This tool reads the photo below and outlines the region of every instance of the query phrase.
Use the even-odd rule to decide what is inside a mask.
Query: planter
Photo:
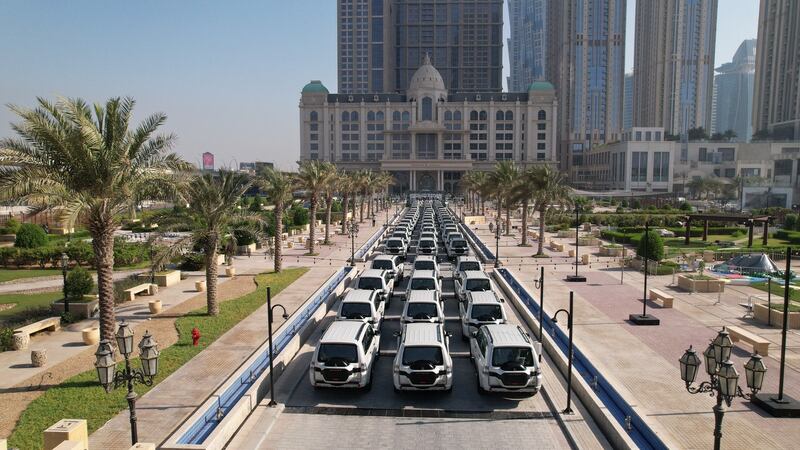
[[[181,279],[181,272],[178,270],[170,270],[172,271],[158,272],[155,275],[155,284],[159,286],[166,287],[174,285],[179,283]],[[149,279],[149,275],[147,275],[147,279]]]
[[[195,290],[199,292],[202,292],[206,290],[206,281],[204,280],[200,280],[195,282]]]
[[[82,337],[83,343],[90,346],[98,344],[100,338],[99,327],[90,327],[82,329]]]
[[[88,295],[84,297],[85,301],[69,301],[69,310],[70,314],[78,318],[85,319],[94,316],[94,315],[98,309],[99,301],[96,295]],[[64,299],[60,299],[52,303],[51,308],[54,314],[59,315],[63,314],[65,311]]]
[[[766,304],[761,304],[755,303],[753,307],[754,318],[758,321],[766,324],[769,318],[769,326],[782,327],[783,321],[783,312],[774,310],[774,309],[770,312]],[[788,329],[800,329],[800,312],[789,312],[788,325]],[[781,305],[783,301],[781,298],[777,300]]]
[[[703,253],[703,261],[709,263],[709,262],[713,262],[715,261],[714,256],[715,252],[711,250],[704,250]]]
[[[581,236],[578,238],[578,242],[579,246],[595,246],[599,243],[598,242],[597,238],[593,236]]]
[[[252,254],[256,249],[256,245],[257,244],[253,243],[251,244],[239,246],[237,248],[237,253],[240,255],[247,255],[248,253],[248,249]]]
[[[600,250],[600,254],[603,256],[615,257],[622,256],[623,248],[621,247],[601,247]]]
[[[724,292],[725,281],[720,279],[697,280],[690,278],[686,275],[678,275],[677,278],[679,287],[690,292],[713,293]]]
[[[31,353],[31,363],[33,367],[43,367],[47,362],[47,352],[43,348],[39,350],[33,350]]]
[[[572,230],[561,230],[557,232],[557,237],[560,238],[575,238],[575,231],[574,229]]]
[[[638,271],[643,271],[643,261],[638,258],[633,258],[629,260],[628,265],[629,267]],[[658,263],[654,261],[648,261],[648,270],[650,275],[655,274],[657,269]]]
[[[150,313],[155,315],[160,313],[162,309],[162,302],[159,300],[152,300],[148,302],[148,305]]]
[[[236,272],[236,271],[235,267],[230,267],[230,266],[225,268],[225,273],[227,277],[234,277]]]
[[[225,263],[225,255],[223,254],[218,254],[216,258],[217,258],[217,265],[220,265]]]
[[[12,347],[16,350],[23,350],[27,348],[30,342],[30,337],[28,333],[24,332],[15,332],[13,335],[13,340]]]

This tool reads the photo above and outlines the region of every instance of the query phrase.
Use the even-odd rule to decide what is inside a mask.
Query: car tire
[[[489,394],[489,392],[483,389],[480,383],[480,379],[477,370],[476,373],[476,380],[477,390],[479,395],[484,396]]]

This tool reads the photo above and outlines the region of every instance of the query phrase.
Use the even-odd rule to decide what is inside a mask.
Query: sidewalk
[[[3,283],[0,283],[0,294],[5,294],[21,292],[27,292],[50,291],[61,290],[63,286],[63,282],[62,275],[57,275],[38,278],[32,278],[15,280]],[[146,269],[127,269],[114,272],[113,280],[118,280],[123,279],[135,273],[146,272]],[[96,283],[96,272],[91,272],[95,281]]]
[[[662,320],[658,327],[637,327],[627,322],[628,314],[642,311],[643,275],[631,270],[625,270],[624,283],[620,283],[620,268],[609,258],[598,258],[595,247],[581,248],[580,254],[591,249],[590,266],[579,266],[579,273],[587,277],[587,283],[565,283],[562,278],[574,271],[573,258],[566,258],[566,253],[549,253],[553,258],[539,259],[529,258],[535,253],[537,242],[531,241],[532,247],[518,247],[516,238],[503,238],[500,243],[501,262],[519,278],[529,291],[539,296],[531,281],[539,277],[539,267],[545,266],[545,311],[551,314],[560,308],[567,308],[570,289],[575,293],[575,342],[617,389],[669,446],[685,448],[709,448],[713,440],[713,399],[707,395],[689,395],[680,378],[678,360],[689,345],[694,345],[700,354],[724,324],[743,327],[771,341],[770,355],[764,359],[768,369],[763,392],[776,392],[779,368],[780,330],[759,325],[749,319],[742,319],[743,309],[739,306],[754,289],[742,286],[728,287],[717,305],[717,294],[692,294],[670,287],[672,276],[648,276],[648,288],[658,288],[675,295],[674,309],[663,309],[648,301],[648,311]],[[800,438],[796,420],[771,418],[743,399],[735,399],[725,416],[723,444],[725,448],[793,448]],[[787,343],[786,393],[797,398],[800,394],[800,334],[790,330]],[[746,391],[743,363],[750,357],[750,348],[745,344],[734,348],[732,359],[740,377],[740,385]],[[487,244],[494,244],[494,237],[485,226],[479,226],[478,236]],[[575,247],[568,239],[558,239],[546,232],[545,242],[555,239],[566,244],[565,251]],[[697,382],[707,378],[702,368]]]

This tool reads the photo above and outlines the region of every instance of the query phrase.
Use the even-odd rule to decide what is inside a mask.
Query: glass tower
[[[524,92],[533,81],[545,80],[546,28],[546,0],[508,0],[508,6],[510,25],[510,38],[508,42],[510,69],[510,76],[508,80],[509,90],[513,92]]]

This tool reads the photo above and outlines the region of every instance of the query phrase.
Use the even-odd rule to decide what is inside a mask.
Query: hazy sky
[[[94,103],[115,96],[133,96],[137,101],[138,118],[159,110],[169,115],[165,131],[175,132],[179,138],[176,150],[190,161],[198,163],[202,152],[214,152],[218,166],[253,160],[272,161],[288,169],[299,156],[298,105],[300,88],[311,79],[320,79],[333,92],[336,88],[336,0],[224,0],[212,1],[186,0],[148,0],[126,1],[92,0],[0,0],[0,56],[0,104],[34,105],[35,97],[81,97]],[[758,0],[719,0],[716,65],[729,61],[742,40],[757,37]],[[632,68],[634,2],[629,0],[626,68]],[[17,120],[4,106],[0,110],[0,137],[11,133],[8,123]]]

